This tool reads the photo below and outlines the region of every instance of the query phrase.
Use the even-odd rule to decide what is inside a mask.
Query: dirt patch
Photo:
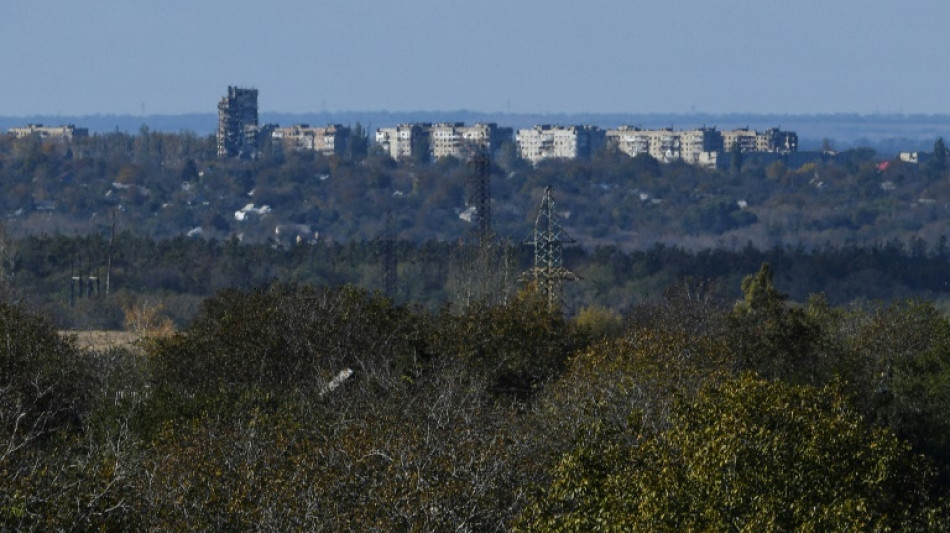
[[[82,349],[98,351],[105,350],[112,348],[130,348],[141,337],[137,334],[126,331],[113,331],[98,330],[94,331],[63,331],[62,333],[68,335],[72,335],[76,337],[78,346]]]

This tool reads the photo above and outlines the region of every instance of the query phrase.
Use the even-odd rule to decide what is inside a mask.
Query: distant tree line
[[[63,234],[0,239],[0,284],[6,292],[53,317],[65,328],[121,329],[124,308],[138,302],[162,303],[164,316],[183,326],[197,313],[200,301],[223,289],[253,289],[276,280],[320,286],[354,285],[373,291],[384,291],[382,241],[302,244],[276,248],[271,245],[183,238],[156,240],[123,231],[117,234],[110,250],[109,236],[70,237]],[[570,315],[591,304],[619,312],[659,295],[671,285],[688,278],[706,280],[719,286],[729,297],[737,297],[741,276],[763,262],[770,262],[791,297],[803,301],[811,293],[822,293],[834,306],[927,297],[942,307],[947,303],[950,250],[944,237],[931,244],[917,237],[907,242],[892,241],[869,247],[828,245],[814,249],[792,247],[691,250],[659,244],[645,250],[627,251],[615,246],[565,247],[564,264],[581,279],[564,285],[564,302]],[[502,302],[517,290],[522,273],[531,267],[534,253],[530,246],[499,239],[488,251],[463,241],[449,243],[396,241],[392,249],[397,261],[395,290],[389,296],[396,301],[436,309],[446,304],[465,305],[475,300]],[[95,276],[97,293],[80,295],[72,277],[81,278],[83,283]],[[108,276],[111,294],[105,294]]]

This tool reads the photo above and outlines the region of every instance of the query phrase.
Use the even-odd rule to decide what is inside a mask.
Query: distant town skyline
[[[383,110],[392,112],[469,110],[490,113],[751,113],[774,114],[857,113],[950,114],[950,65],[945,52],[950,3],[936,0],[902,3],[881,0],[825,2],[658,1],[483,1],[470,4],[429,0],[399,3],[372,0],[341,3],[291,0],[267,4],[246,0],[141,2],[51,0],[47,2],[3,2],[0,11],[0,116],[121,114],[144,115],[214,112],[220,95],[230,85],[258,88],[261,113],[306,113]]]

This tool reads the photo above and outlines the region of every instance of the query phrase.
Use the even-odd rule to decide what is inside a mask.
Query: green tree
[[[941,177],[946,172],[947,168],[948,149],[941,136],[935,141],[934,148],[932,157],[927,166],[933,178]]]
[[[740,176],[742,169],[744,157],[739,142],[734,142],[730,151],[730,171],[733,176]]]
[[[844,348],[833,341],[833,315],[821,298],[813,299],[806,308],[785,303],[786,295],[780,293],[773,285],[773,271],[768,263],[763,263],[758,273],[743,278],[741,286],[745,298],[737,303],[729,320],[729,331],[727,335],[736,353],[740,368],[756,371],[765,377],[784,379],[802,383],[821,384],[831,378],[839,352]]]
[[[682,399],[674,407],[670,426],[654,435],[635,424],[627,431],[596,424],[553,469],[550,484],[544,487],[519,520],[518,529],[530,531],[885,531],[893,530],[944,531],[949,526],[947,508],[935,497],[935,473],[924,459],[909,452],[909,447],[887,430],[868,427],[848,405],[845,395],[836,387],[816,388],[766,381],[748,374],[702,390],[694,400]]]
[[[349,136],[344,154],[345,159],[356,162],[361,161],[367,156],[369,148],[369,135],[360,122],[357,122],[351,131]]]
[[[186,160],[181,172],[181,177],[182,181],[191,182],[197,181],[199,177],[199,173],[194,159],[190,158]]]
[[[473,380],[484,382],[488,390],[497,395],[524,399],[533,395],[543,383],[559,374],[570,356],[583,347],[584,338],[573,330],[560,313],[549,309],[547,303],[531,289],[523,291],[506,304],[490,306],[474,300],[460,315],[451,314],[446,308],[439,315],[431,350],[440,356],[463,361]]]

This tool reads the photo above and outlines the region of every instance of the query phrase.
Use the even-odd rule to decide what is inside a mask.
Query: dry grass
[[[128,331],[96,330],[94,331],[62,331],[63,334],[76,336],[78,346],[82,349],[97,351],[101,351],[113,348],[129,348],[133,347],[134,343],[141,338],[140,334]]]

